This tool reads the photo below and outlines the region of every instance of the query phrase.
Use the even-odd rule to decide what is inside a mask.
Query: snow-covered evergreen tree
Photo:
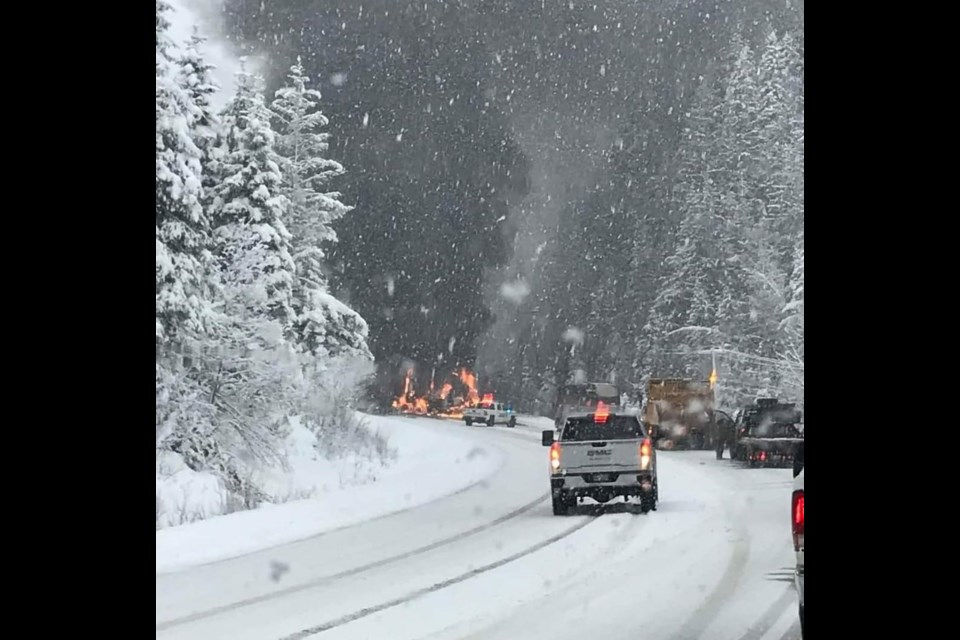
[[[157,446],[173,436],[175,441],[185,433],[203,429],[210,421],[214,409],[207,401],[198,363],[209,329],[215,318],[214,303],[216,292],[209,221],[202,207],[202,154],[192,136],[197,105],[180,72],[177,49],[168,36],[170,5],[159,0],[156,4],[156,396]]]
[[[788,356],[803,363],[804,317],[804,236],[802,231],[796,242],[793,260],[793,268],[789,283],[789,299],[783,308],[784,318],[781,325],[787,336]]]
[[[210,188],[212,175],[211,158],[215,146],[220,124],[219,119],[212,106],[211,96],[217,92],[220,88],[213,79],[212,72],[216,67],[206,61],[201,50],[206,39],[200,35],[199,30],[195,28],[179,60],[182,82],[191,97],[191,110],[189,123],[191,128],[191,137],[201,153],[201,164],[204,170],[204,187]]]
[[[278,90],[271,107],[278,124],[276,128],[278,132],[276,149],[281,158],[281,168],[284,175],[283,187],[290,200],[289,227],[299,243],[313,248],[311,255],[321,264],[323,260],[322,242],[336,242],[336,234],[331,225],[353,208],[341,202],[341,193],[328,190],[332,179],[343,174],[345,170],[340,163],[325,157],[329,148],[329,133],[322,130],[330,123],[320,109],[321,94],[318,90],[307,88],[308,79],[298,56],[297,63],[291,67],[287,85]]]
[[[673,200],[678,207],[676,245],[668,260],[647,326],[637,342],[638,355],[648,348],[655,356],[647,359],[658,375],[702,375],[707,354],[716,349],[726,357],[724,388],[733,404],[752,399],[761,388],[778,393],[784,373],[790,369],[782,359],[788,344],[781,325],[782,313],[790,297],[788,274],[792,272],[791,253],[798,233],[802,234],[802,95],[798,99],[795,72],[799,65],[791,37],[770,36],[759,57],[745,41],[734,39],[728,71],[720,76],[720,88],[709,81],[699,88],[678,153],[677,182]]]
[[[183,348],[183,341],[203,333],[211,313],[209,282],[206,275],[210,259],[209,223],[201,204],[202,186],[201,152],[191,137],[191,125],[195,106],[191,95],[182,82],[172,43],[167,34],[169,23],[165,15],[170,9],[166,2],[156,0],[156,335],[157,345],[177,345]]]
[[[745,294],[739,260],[743,250],[732,195],[737,186],[734,174],[729,168],[738,161],[731,152],[735,127],[719,96],[722,88],[712,84],[704,84],[698,92],[689,119],[689,125],[679,149],[678,184],[674,194],[680,220],[676,237],[676,247],[665,263],[666,267],[645,333],[656,346],[650,362],[656,375],[676,375],[703,376],[700,359],[678,355],[684,352],[696,352],[728,343],[737,332],[736,322],[744,316]]]
[[[284,420],[296,410],[296,398],[300,375],[294,346],[284,339],[295,319],[292,297],[295,269],[290,250],[290,235],[283,222],[288,204],[280,189],[282,179],[268,112],[257,79],[243,70],[238,74],[237,91],[222,113],[216,148],[210,150],[211,162],[209,212],[214,228],[214,244],[222,290],[224,323],[218,336],[216,362],[209,372],[210,401],[217,408],[212,436],[191,441],[206,466],[215,470],[234,494],[245,495],[249,507],[257,502],[255,487],[247,481],[250,461],[279,463],[278,449]]]
[[[802,64],[794,39],[788,33],[781,38],[771,31],[762,50],[757,70],[759,92],[756,125],[761,143],[758,181],[766,216],[782,239],[780,246],[782,267],[788,266],[794,240],[803,223],[802,213],[803,197],[802,96]]]
[[[313,100],[301,72],[293,94],[288,93],[284,137],[278,141],[270,123],[276,115],[266,106],[260,80],[241,70],[235,96],[220,114],[214,113],[210,98],[217,89],[203,54],[203,39],[196,31],[182,49],[168,38],[170,6],[157,0],[156,121],[157,194],[156,207],[157,278],[156,361],[157,457],[175,454],[194,471],[212,471],[223,482],[235,506],[253,507],[265,497],[254,477],[260,469],[283,466],[282,444],[290,419],[301,416],[321,425],[344,425],[323,434],[341,450],[369,446],[373,440],[358,433],[351,406],[342,399],[355,393],[370,361],[364,319],[328,293],[322,270],[322,243],[336,240],[329,225],[349,210],[326,186],[326,180],[342,172],[342,167],[321,157],[326,150],[325,118],[311,107]],[[307,325],[316,344],[304,345],[299,339]],[[277,148],[295,150],[290,158],[277,154]]]
[[[331,180],[344,173],[343,166],[327,157],[329,134],[322,129],[329,123],[318,105],[322,94],[307,87],[308,81],[299,58],[291,68],[287,85],[277,91],[272,108],[278,131],[276,147],[283,176],[280,190],[290,203],[286,220],[292,233],[293,254],[297,270],[297,278],[294,285],[295,341],[310,354],[337,356],[343,354],[371,358],[366,341],[368,329],[366,323],[356,312],[329,294],[326,280],[323,245],[337,240],[332,224],[352,209],[343,203],[339,192],[329,190]]]
[[[270,121],[271,114],[265,106],[259,80],[245,71],[240,71],[237,78],[237,92],[222,114],[224,132],[211,213],[214,222],[218,255],[230,314],[240,318],[271,318],[285,331],[292,325],[295,317],[292,299],[295,269],[290,249],[290,236],[284,221],[289,201],[282,193],[282,178],[279,158],[274,149],[274,134]]]

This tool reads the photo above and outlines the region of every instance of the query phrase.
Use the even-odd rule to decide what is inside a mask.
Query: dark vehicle
[[[776,398],[763,398],[742,409],[738,414],[736,425],[735,443],[732,450],[731,458],[755,466],[789,466],[799,445],[803,442],[803,432],[802,415],[795,404],[779,402]]]

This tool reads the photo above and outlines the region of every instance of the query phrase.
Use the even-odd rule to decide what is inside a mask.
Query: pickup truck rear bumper
[[[652,491],[656,485],[651,471],[629,470],[631,471],[570,473],[551,476],[551,488],[556,492],[561,490],[569,495],[588,496],[598,493],[604,493],[612,496],[623,495],[636,495],[645,491]],[[616,475],[615,479],[608,481],[604,481],[599,477],[605,473]]]

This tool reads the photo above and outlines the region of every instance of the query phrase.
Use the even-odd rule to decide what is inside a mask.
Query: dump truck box
[[[674,448],[712,449],[717,435],[714,413],[715,401],[713,389],[709,382],[680,378],[651,378],[647,386],[647,400],[644,415],[645,421],[654,428],[655,438],[661,448]]]

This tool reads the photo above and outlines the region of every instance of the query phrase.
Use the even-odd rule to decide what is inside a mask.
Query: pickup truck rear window
[[[605,423],[598,424],[591,418],[570,418],[562,429],[560,441],[591,441],[625,439],[637,439],[645,437],[640,422],[636,417],[628,416],[610,416]]]

